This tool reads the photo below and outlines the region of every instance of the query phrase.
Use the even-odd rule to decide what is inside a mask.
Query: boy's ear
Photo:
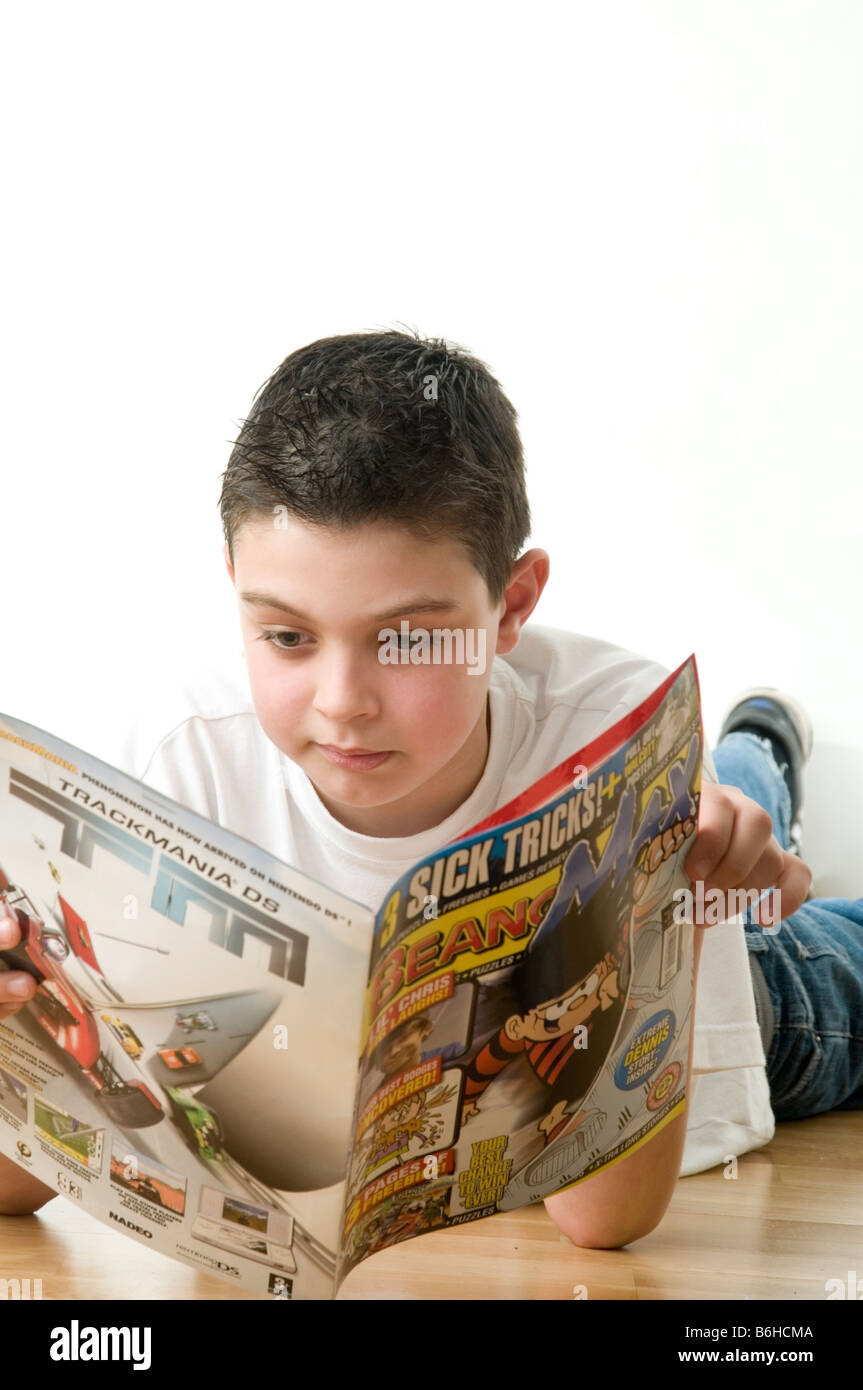
[[[499,623],[496,652],[503,655],[511,651],[516,646],[521,629],[536,606],[549,577],[550,561],[548,553],[538,548],[533,548],[520,557],[512,567],[510,581],[502,600],[504,610]]]
[[[236,581],[233,566],[231,560],[229,547],[226,541],[223,548],[223,552],[228,573],[231,580],[232,584],[236,585]]]

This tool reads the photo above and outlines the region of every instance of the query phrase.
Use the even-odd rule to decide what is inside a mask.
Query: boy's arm
[[[670,1202],[682,1164],[688,1108],[684,1113],[669,1123],[640,1149],[571,1189],[553,1195],[545,1199],[545,1207],[557,1226],[574,1244],[591,1248],[617,1248],[648,1234],[659,1224]],[[696,982],[705,927],[694,927],[694,973]],[[694,1019],[693,1006],[687,1069],[687,1088],[691,1093]]]
[[[24,1169],[4,1156],[0,1154],[0,1215],[13,1215],[30,1214],[42,1206],[49,1200],[58,1195],[54,1190],[34,1177]]]

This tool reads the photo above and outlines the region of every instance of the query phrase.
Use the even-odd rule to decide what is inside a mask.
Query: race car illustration
[[[166,1093],[171,1104],[172,1118],[184,1142],[196,1156],[216,1161],[223,1157],[225,1142],[220,1123],[216,1113],[193,1095],[177,1087],[165,1087]]]
[[[161,1194],[150,1178],[142,1175],[137,1178],[130,1181],[129,1186],[139,1195],[159,1205],[164,1205]]]
[[[162,1122],[165,1112],[151,1089],[141,1079],[127,1080],[119,1074],[102,1048],[99,1025],[92,1008],[67,975],[66,963],[80,965],[85,979],[94,979],[104,994],[117,995],[104,978],[85,922],[62,896],[57,894],[58,916],[40,915],[25,892],[8,879],[0,868],[0,903],[17,918],[22,938],[16,947],[0,950],[0,968],[28,972],[38,984],[35,995],[24,1007],[74,1063],[93,1089],[100,1104],[114,1123],[126,1128],[142,1128]]]
[[[204,1011],[197,1011],[193,1013],[176,1016],[175,1023],[183,1032],[188,1033],[201,1030],[216,1031],[216,1025],[210,1015]]]
[[[109,1014],[102,1014],[101,1019],[106,1023],[120,1043],[126,1053],[137,1061],[143,1054],[143,1045],[130,1026],[122,1020]]]
[[[95,1097],[117,1127],[137,1129],[168,1120],[196,1156],[208,1160],[223,1158],[224,1140],[217,1116],[196,1100],[190,1086],[200,1086],[219,1073],[252,1040],[280,1002],[275,989],[247,988],[201,998],[128,1002],[107,977],[97,957],[87,923],[58,890],[50,889],[50,901],[15,884],[0,866],[0,910],[15,917],[22,937],[17,946],[0,950],[0,970],[23,970],[36,980],[36,994],[22,1007],[64,1052],[95,1093]],[[170,1028],[160,1044],[149,1043],[147,1029],[157,1021]],[[119,1014],[126,1006],[138,1011],[134,1028]],[[47,864],[56,885],[62,880],[54,863]],[[44,851],[46,846],[34,835],[35,844]]]
[[[200,1055],[194,1048],[188,1047],[177,1049],[166,1047],[160,1047],[156,1049],[158,1054],[167,1066],[173,1070],[202,1064],[202,1059]]]

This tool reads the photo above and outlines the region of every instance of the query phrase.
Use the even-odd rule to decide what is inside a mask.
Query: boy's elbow
[[[574,1245],[594,1249],[617,1249],[633,1243],[654,1231],[664,1216],[667,1204],[658,1212],[634,1214],[630,1217],[605,1214],[598,1212],[585,1212],[583,1201],[576,1201],[576,1194],[565,1191],[546,1198],[544,1204],[547,1212],[558,1228]]]
[[[56,1191],[4,1156],[0,1155],[0,1215],[30,1215],[57,1196]]]
[[[681,1165],[686,1129],[686,1116],[684,1112],[670,1122],[647,1144],[574,1186],[545,1198],[545,1208],[558,1227],[575,1245],[600,1249],[616,1249],[643,1238],[659,1227],[671,1201]]]
[[[24,1216],[33,1214],[58,1195],[52,1191],[49,1195],[42,1197],[27,1196],[19,1198],[0,1199],[0,1216]]]

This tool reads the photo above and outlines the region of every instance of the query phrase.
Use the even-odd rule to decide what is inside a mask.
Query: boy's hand
[[[25,972],[0,970],[0,1019],[7,1017],[19,1010],[35,994],[36,984],[32,977]],[[20,929],[16,916],[4,903],[0,903],[0,951],[16,946],[20,941]],[[23,993],[18,992],[17,987],[23,982]]]
[[[810,869],[798,858],[782,848],[774,836],[772,819],[765,810],[735,787],[702,782],[698,833],[684,864],[685,871],[692,881],[704,880],[705,890],[714,888],[724,892],[737,888],[763,891],[775,887],[780,890],[781,900],[778,920],[783,920],[795,912],[804,903],[813,877]]]

